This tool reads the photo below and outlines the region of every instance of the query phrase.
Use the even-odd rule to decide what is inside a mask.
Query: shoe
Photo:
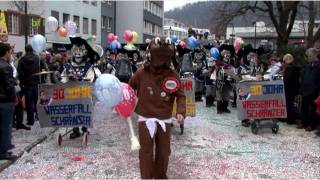
[[[304,129],[306,127],[302,124],[298,124],[296,128],[299,129]]]
[[[15,145],[11,144],[10,146],[9,144],[8,150],[14,149],[15,147]]]
[[[26,124],[29,126],[33,126],[34,124],[34,122],[27,122]]]
[[[250,123],[249,124],[249,120],[242,120],[241,124],[242,124],[243,127],[249,127]]]
[[[309,132],[316,130],[316,128],[311,126],[308,126],[305,130]]]
[[[14,155],[10,154],[12,153],[7,152],[3,154],[0,154],[0,160],[14,160],[18,158],[18,156]]]
[[[230,113],[232,112],[228,109],[225,109],[224,112],[226,113]]]
[[[22,124],[18,126],[16,126],[16,128],[17,130],[22,129],[27,130],[31,130],[31,128],[23,124]]]
[[[79,128],[74,128],[72,133],[70,135],[70,139],[74,139],[80,137],[81,135]]]
[[[37,121],[39,121],[39,119],[38,115],[35,115],[36,122]]]

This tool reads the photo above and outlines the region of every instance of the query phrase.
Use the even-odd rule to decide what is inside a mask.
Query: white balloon
[[[144,41],[148,44],[151,42],[151,39],[148,38]]]
[[[46,18],[46,28],[49,32],[53,32],[57,30],[58,26],[58,22],[56,18],[52,16],[48,16],[50,17]]]
[[[69,20],[69,22],[68,20],[65,24],[65,27],[68,33],[68,35],[74,35],[76,32],[77,28],[77,24],[74,22]]]
[[[45,51],[46,45],[46,41],[45,37],[39,34],[38,34],[34,36],[33,37],[31,41],[31,45],[34,51],[38,54],[42,52],[44,49]]]

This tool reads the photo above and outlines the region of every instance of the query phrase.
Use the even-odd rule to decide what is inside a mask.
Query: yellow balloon
[[[134,31],[132,32],[133,38],[131,42],[133,43],[136,43],[138,40],[139,35],[138,34],[138,33]]]

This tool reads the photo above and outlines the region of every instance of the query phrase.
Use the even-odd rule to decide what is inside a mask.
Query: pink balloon
[[[179,44],[182,48],[186,48],[186,43],[184,41],[180,41]]]
[[[126,118],[131,116],[131,115],[134,110],[136,102],[136,96],[134,90],[129,85],[125,83],[121,83],[121,88],[123,93],[121,101],[115,108],[116,112],[117,112],[122,116]]]
[[[115,35],[113,40],[118,40],[118,36]]]
[[[112,42],[114,39],[114,34],[113,33],[109,33],[107,36],[107,40],[110,42]]]
[[[237,37],[237,39],[236,37],[233,45],[235,49],[236,53],[237,52],[240,50],[241,46],[242,43],[243,45],[243,41],[242,38]]]
[[[133,38],[133,35],[131,31],[129,30],[127,30],[125,31],[123,36],[126,41],[131,42]]]

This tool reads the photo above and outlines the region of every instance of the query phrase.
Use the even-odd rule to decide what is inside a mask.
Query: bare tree
[[[276,31],[278,36],[277,39],[277,44],[278,48],[285,47],[288,43],[289,36],[292,30],[295,19],[297,15],[299,1],[265,1],[261,2],[257,1],[243,1],[238,3],[235,5],[231,5],[236,2],[225,2],[223,6],[220,11],[220,15],[216,18],[219,22],[220,26],[224,26],[222,24],[226,27],[233,19],[239,16],[242,16],[250,12],[256,15],[258,11],[263,14],[265,13],[269,16]]]

